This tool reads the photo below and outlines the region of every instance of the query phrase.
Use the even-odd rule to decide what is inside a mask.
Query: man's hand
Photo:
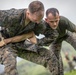
[[[31,42],[34,44],[37,44],[37,39],[35,34],[33,33],[35,32],[32,33],[33,35],[31,38],[28,38],[30,41]]]
[[[5,44],[4,40],[1,40],[0,43],[0,47],[4,46]]]

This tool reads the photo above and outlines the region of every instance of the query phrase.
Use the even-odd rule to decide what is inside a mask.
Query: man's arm
[[[30,42],[35,43],[33,44],[37,44],[37,39],[34,33],[33,34],[33,35],[30,39],[29,37]]]
[[[76,34],[76,25],[70,21],[70,20],[65,17],[61,17],[64,25],[62,26],[65,26],[68,31],[75,32]]]
[[[30,32],[30,33],[25,34],[13,37],[5,39],[3,39],[0,43],[0,47],[1,47],[9,43],[14,43],[22,41],[29,38],[31,42],[35,43],[36,43],[36,40],[34,32]],[[35,42],[33,42],[33,41],[34,41]]]
[[[67,31],[67,38],[64,40],[67,42],[76,50],[76,33],[73,33],[69,31]]]

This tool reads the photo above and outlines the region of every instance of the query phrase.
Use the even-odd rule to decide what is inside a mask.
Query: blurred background
[[[41,0],[39,1],[43,2],[44,6],[45,6],[45,10],[46,10],[51,7],[54,7],[58,9],[60,13],[60,15],[62,15],[66,17],[70,20],[75,24],[76,24],[76,0]],[[20,74],[21,75],[26,75],[24,74],[29,75],[50,75],[49,72],[50,71],[47,71],[44,67],[37,64],[35,64],[26,60],[24,60],[18,57],[17,59],[18,63],[17,66],[18,64],[18,70]],[[0,10],[4,10],[14,8],[19,9],[23,8],[27,8],[30,2],[35,0],[14,0],[16,1],[12,0],[0,0]],[[68,53],[68,55],[71,61],[73,60],[73,56],[75,56],[76,55],[76,51],[72,48],[74,47],[72,47],[67,43],[64,41],[62,47],[62,51],[61,51],[63,59],[64,65],[64,67],[65,73],[70,71],[70,68],[65,57],[65,53]],[[0,65],[0,73],[3,73],[4,69],[4,66],[2,65]],[[69,73],[65,75],[74,75],[75,74],[76,75],[75,71],[71,73],[75,73],[73,74],[69,74]],[[42,38],[43,36],[44,35],[40,35],[39,38]],[[74,67],[76,65],[75,61],[74,63],[73,61]],[[45,19],[45,16],[44,17]]]

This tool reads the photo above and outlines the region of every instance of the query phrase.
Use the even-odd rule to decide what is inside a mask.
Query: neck
[[[25,25],[27,25],[30,21],[30,20],[28,16],[27,12],[26,10],[26,14]]]

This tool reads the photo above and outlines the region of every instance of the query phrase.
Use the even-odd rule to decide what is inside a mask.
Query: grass
[[[76,75],[76,71],[73,70],[73,71],[65,73],[65,75]]]

